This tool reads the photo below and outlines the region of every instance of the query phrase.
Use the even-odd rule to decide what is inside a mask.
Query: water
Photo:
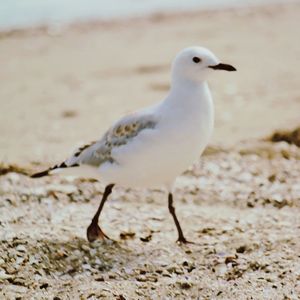
[[[62,24],[66,24],[78,21],[84,21],[100,19],[105,20],[131,17],[162,12],[164,13],[172,11],[187,11],[195,9],[218,9],[218,8],[265,4],[277,2],[287,2],[287,0],[278,1],[274,0],[0,0],[0,30],[6,30],[37,26],[41,25]]]

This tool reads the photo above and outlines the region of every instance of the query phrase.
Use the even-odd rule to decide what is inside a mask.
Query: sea
[[[195,10],[211,10],[251,6],[264,5],[283,2],[297,2],[300,0],[217,0],[0,0],[0,31],[4,31],[18,29],[48,25],[65,25],[76,22],[85,22],[99,20],[111,20],[145,16],[147,15],[172,12],[183,12]]]

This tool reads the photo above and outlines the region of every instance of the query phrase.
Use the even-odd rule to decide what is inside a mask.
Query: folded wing
[[[112,150],[116,148],[127,144],[139,135],[144,129],[154,129],[157,123],[157,121],[152,114],[133,114],[124,117],[113,125],[104,135],[101,139],[80,147],[73,155],[62,163],[42,172],[32,175],[33,178],[42,177],[51,174],[52,171],[62,169],[84,165],[98,167],[102,164],[107,162],[114,163],[118,163],[113,156]]]

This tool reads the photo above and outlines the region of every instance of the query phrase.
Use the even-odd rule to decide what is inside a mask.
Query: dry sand
[[[101,221],[104,231],[118,242],[89,244],[85,239],[85,232],[103,191],[103,184],[89,180],[52,177],[34,180],[16,170],[0,177],[0,299],[267,299],[300,299],[300,165],[300,148],[283,142],[273,143],[261,139],[271,134],[275,129],[292,128],[299,125],[300,99],[300,60],[299,28],[300,4],[277,6],[215,12],[199,12],[183,15],[159,16],[147,19],[107,24],[76,25],[65,29],[35,30],[0,35],[0,95],[1,107],[0,130],[0,160],[34,168],[41,168],[31,164],[48,165],[65,157],[75,146],[101,135],[110,123],[125,112],[144,106],[164,97],[169,85],[169,68],[171,59],[179,49],[189,45],[200,44],[209,47],[225,61],[234,64],[238,70],[235,74],[219,73],[210,80],[216,106],[216,128],[211,148],[202,159],[179,178],[176,187],[176,202],[177,212],[187,236],[198,244],[179,247],[174,243],[176,235],[175,227],[167,211],[166,194],[161,190],[140,191],[118,188],[103,211]]]
[[[127,112],[158,101],[164,97],[169,86],[170,68],[171,60],[180,49],[193,45],[203,45],[213,50],[224,62],[228,62],[237,67],[238,72],[234,73],[219,72],[212,77],[210,83],[216,104],[216,127],[213,143],[231,144],[241,140],[265,136],[277,128],[292,127],[299,124],[300,65],[299,26],[300,5],[292,5],[253,9],[234,10],[159,17],[111,24],[94,24],[62,30],[34,31],[0,36],[0,95],[1,107],[0,130],[0,159],[8,162],[40,161],[55,162],[70,154],[76,146],[98,138],[114,120]]]

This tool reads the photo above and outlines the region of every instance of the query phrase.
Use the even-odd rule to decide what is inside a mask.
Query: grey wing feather
[[[145,129],[152,129],[156,126],[157,122],[153,115],[139,115],[135,114],[124,117],[113,125],[104,135],[99,141],[93,142],[80,148],[65,162],[67,166],[71,166],[75,164],[85,164],[97,167],[106,162],[117,163],[112,155],[112,149],[126,144],[132,139],[136,137],[139,133]]]

